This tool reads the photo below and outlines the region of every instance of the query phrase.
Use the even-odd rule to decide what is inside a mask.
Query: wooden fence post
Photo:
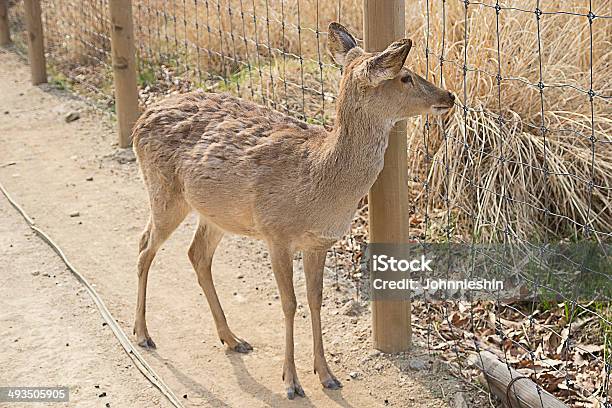
[[[44,52],[44,42],[40,0],[24,0],[25,17],[26,23],[28,42],[28,54],[31,73],[31,82],[36,85],[47,82],[46,63]]]
[[[5,46],[11,43],[9,24],[8,15],[8,0],[0,0],[0,46]]]
[[[401,121],[392,129],[385,157],[384,168],[369,193],[369,224],[370,242],[383,243],[406,243],[408,231],[407,208],[408,191],[407,178],[407,146],[406,123]],[[409,301],[384,301],[378,300],[372,302],[372,328],[374,348],[386,352],[397,352],[409,350],[411,344],[411,310]],[[381,51],[394,41],[405,36],[405,0],[364,0],[364,43],[366,51]]]
[[[111,28],[111,42],[113,71],[114,75],[116,113],[118,118],[119,146],[124,148],[130,146],[132,128],[139,115],[138,94],[136,72],[132,11],[132,0],[110,0],[109,5]]]

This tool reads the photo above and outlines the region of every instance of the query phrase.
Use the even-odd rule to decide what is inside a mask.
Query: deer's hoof
[[[300,384],[296,383],[294,383],[294,384],[286,388],[287,397],[290,401],[294,399],[296,395],[301,397],[305,397],[305,393],[303,389]]]
[[[336,389],[342,388],[342,386],[341,382],[334,377],[332,377],[322,382],[323,387],[327,389],[334,390],[338,390]]]
[[[253,350],[253,347],[247,342],[243,340],[242,340],[236,344],[233,348],[233,350],[239,353],[248,353],[248,352]]]
[[[145,339],[138,342],[138,345],[143,348],[148,349],[156,349],[156,345],[152,339],[151,337],[146,337]]]

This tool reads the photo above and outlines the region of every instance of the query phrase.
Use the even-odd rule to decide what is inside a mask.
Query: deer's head
[[[403,66],[413,43],[410,39],[403,39],[392,43],[384,51],[377,53],[368,53],[359,47],[354,38],[345,27],[333,21],[329,26],[328,35],[328,49],[335,61],[344,67],[344,71],[339,90],[338,103],[346,105],[345,109],[364,109],[375,115],[395,122],[410,117],[425,114],[443,114],[453,107],[455,96],[450,92],[440,88]]]

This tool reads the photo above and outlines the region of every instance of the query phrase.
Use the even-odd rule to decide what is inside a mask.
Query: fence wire
[[[429,80],[456,93],[456,110],[443,118],[423,117],[409,123],[410,238],[419,242],[457,242],[476,250],[479,243],[499,242],[504,249],[517,243],[548,256],[554,241],[584,241],[608,244],[612,241],[612,124],[610,113],[612,82],[610,60],[612,29],[610,0],[525,1],[419,0],[406,3],[406,33],[416,41],[407,65]],[[140,100],[143,107],[168,94],[202,88],[216,92],[227,91],[316,124],[333,127],[335,97],[341,73],[326,55],[326,29],[330,21],[340,21],[360,38],[363,9],[361,0],[133,0],[133,7]],[[610,406],[609,395],[612,319],[609,298],[589,302],[559,294],[552,300],[543,296],[555,289],[537,285],[530,302],[413,302],[413,329],[426,347],[454,367],[458,375],[473,379],[477,372],[465,364],[465,357],[485,349],[494,351],[502,361],[574,407]],[[53,82],[113,104],[113,93],[107,0],[44,0],[42,4],[47,57]],[[350,232],[332,251],[335,274],[354,280],[359,291],[362,284],[358,267],[362,244],[367,243],[367,200],[363,200]],[[22,2],[11,2],[10,16],[16,30],[23,30]]]
[[[610,2],[571,2],[482,2],[466,0],[428,0],[425,5],[425,76],[441,85],[452,82],[459,97],[453,118],[442,121],[426,118],[421,141],[412,139],[413,168],[426,168],[426,178],[415,177],[415,218],[424,212],[424,227],[414,237],[426,243],[444,237],[445,241],[468,244],[474,252],[482,241],[527,246],[545,256],[563,256],[554,252],[550,244],[561,237],[610,243],[610,111],[609,39],[610,25]],[[417,304],[416,326],[426,337],[430,350],[446,350],[458,372],[465,372],[464,357],[471,352],[480,353],[484,347],[494,351],[503,362],[538,383],[539,405],[543,407],[542,388],[573,406],[609,406],[610,340],[611,317],[608,298],[588,302],[556,292],[544,283],[533,282],[535,289],[530,302],[450,302]],[[431,228],[431,212],[437,215],[438,232]],[[587,262],[587,253],[581,264],[571,266],[581,271]],[[600,335],[591,337],[593,328]]]
[[[218,1],[188,0],[161,1],[144,0],[134,2],[136,35],[139,61],[139,75],[143,88],[142,97],[145,104],[155,99],[158,94],[201,87],[217,91],[228,91],[314,123],[329,124],[333,114],[333,104],[340,71],[325,58],[323,49],[327,25],[338,16],[339,9],[326,2],[297,0],[293,1],[231,0]]]

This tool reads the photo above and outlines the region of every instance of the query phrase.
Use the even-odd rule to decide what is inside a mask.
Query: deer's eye
[[[401,80],[404,83],[413,85],[412,84],[414,83],[411,75],[406,75],[402,77]]]

